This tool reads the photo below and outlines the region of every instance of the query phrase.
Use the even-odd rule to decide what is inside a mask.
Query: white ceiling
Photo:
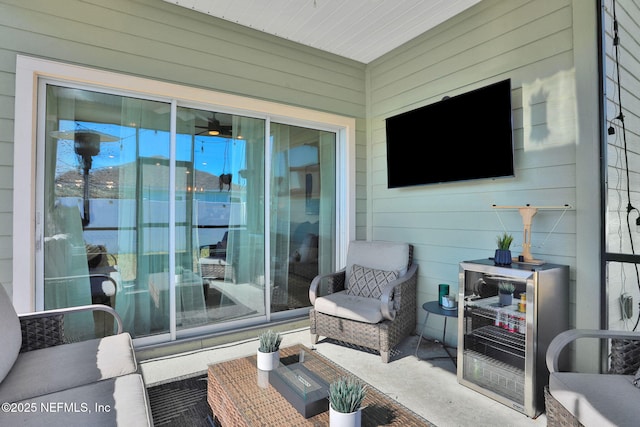
[[[479,2],[481,0],[163,0],[171,3],[211,15],[258,30],[361,62],[368,63]]]

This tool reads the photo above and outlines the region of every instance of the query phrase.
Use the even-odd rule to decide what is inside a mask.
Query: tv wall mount
[[[515,261],[523,262],[538,265],[544,264],[545,261],[534,259],[531,253],[531,236],[532,222],[533,218],[539,210],[561,210],[562,212],[558,219],[553,226],[540,246],[544,245],[551,234],[553,233],[567,211],[573,208],[571,205],[567,204],[556,206],[534,206],[527,204],[522,206],[504,205],[501,206],[493,204],[491,208],[496,209],[496,214],[505,232],[507,231],[498,213],[497,209],[518,210],[522,218],[523,224],[523,234],[522,253]]]

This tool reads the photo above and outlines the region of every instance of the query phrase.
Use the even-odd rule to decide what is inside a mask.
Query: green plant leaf
[[[271,330],[269,330],[259,335],[259,351],[265,353],[271,353],[279,350],[282,339],[279,333],[275,332]]]
[[[515,290],[515,286],[513,283],[504,281],[500,281],[498,284],[498,288],[500,293],[505,294],[512,294]]]
[[[511,245],[513,241],[513,236],[505,232],[502,236],[499,235],[496,240],[498,248],[499,249],[505,250],[509,250]]]

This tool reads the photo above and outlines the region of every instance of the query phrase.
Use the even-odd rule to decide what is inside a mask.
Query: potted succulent
[[[498,283],[499,303],[502,306],[508,306],[512,304],[513,300],[513,294],[515,290],[515,286],[512,282],[502,281]]]
[[[505,232],[502,236],[497,236],[497,244],[498,248],[496,249],[495,254],[494,261],[496,265],[511,265],[512,261],[510,247],[513,241],[513,236]]]
[[[282,339],[279,333],[269,330],[259,335],[259,346],[257,354],[257,369],[264,371],[269,371],[277,368],[279,364],[279,349]]]
[[[354,379],[342,377],[330,384],[329,388],[330,414],[330,427],[359,427],[361,424],[361,405],[366,395],[366,386]]]

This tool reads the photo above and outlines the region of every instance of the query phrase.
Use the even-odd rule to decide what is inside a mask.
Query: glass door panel
[[[327,273],[332,270],[335,244],[336,186],[336,133],[276,123],[271,123],[272,149],[271,184],[271,223],[270,232],[272,293],[271,298],[271,311],[275,312],[311,306],[308,296],[309,284],[318,273]]]
[[[44,309],[95,303],[107,304],[115,308],[123,319],[126,330],[137,336],[168,331],[166,322],[155,322],[154,319],[168,317],[168,304],[149,288],[149,277],[153,274],[167,274],[169,258],[166,244],[169,230],[166,220],[169,206],[167,196],[169,174],[160,174],[142,181],[141,164],[165,163],[169,157],[170,104],[53,85],[46,85],[46,119],[44,137],[43,245]],[[95,322],[95,332],[100,335],[113,326],[96,314],[95,318],[80,318],[65,325],[72,338],[78,336],[88,323]]]
[[[176,228],[176,241],[185,242],[186,248],[177,247],[177,270],[183,272],[176,291],[182,302],[178,307],[178,329],[200,324],[212,324],[265,314],[264,273],[264,142],[265,120],[179,106],[177,113],[177,159],[190,166],[181,175],[189,177],[183,186],[176,189],[177,210],[188,222]]]

